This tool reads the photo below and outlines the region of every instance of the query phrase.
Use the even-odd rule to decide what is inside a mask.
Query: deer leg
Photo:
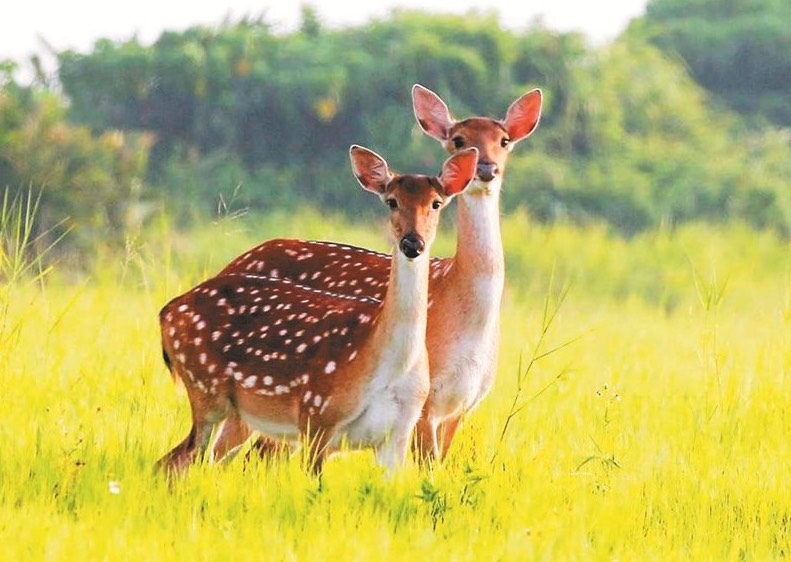
[[[430,460],[439,458],[439,450],[436,436],[437,430],[436,423],[429,419],[424,414],[418,421],[415,427],[414,438],[413,443],[414,451],[419,461],[423,463],[429,462]]]
[[[379,465],[387,468],[388,472],[393,473],[395,469],[404,464],[404,463],[409,446],[410,434],[398,436],[392,436],[377,446],[375,450],[376,460]]]
[[[286,441],[281,441],[275,440],[266,436],[259,436],[253,443],[245,458],[248,462],[255,454],[262,460],[268,460],[274,457],[281,452],[289,452],[293,451],[292,444]]]
[[[214,427],[231,413],[232,407],[227,397],[214,396],[199,390],[192,386],[186,386],[192,412],[192,427],[186,438],[172,450],[158,461],[156,467],[165,469],[169,474],[183,473],[195,459],[204,455],[209,446]]]
[[[233,411],[226,420],[221,429],[213,447],[213,459],[227,462],[234,458],[240,447],[245,443],[252,433],[250,426],[244,422],[237,411]]]
[[[201,422],[193,421],[192,427],[186,438],[158,461],[156,465],[157,468],[166,470],[170,474],[179,474],[185,472],[194,459],[203,453],[207,449],[213,428],[215,424],[207,421]]]
[[[462,416],[457,416],[459,417],[449,419],[438,425],[437,432],[439,455],[438,459],[442,460],[446,457],[452,441],[456,432],[460,425],[462,420]]]

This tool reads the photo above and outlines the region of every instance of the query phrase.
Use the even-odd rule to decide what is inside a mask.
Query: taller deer
[[[454,257],[431,260],[427,341],[430,364],[431,390],[417,428],[417,444],[423,457],[444,458],[460,422],[490,391],[497,367],[500,307],[504,283],[504,260],[500,229],[500,194],[508,156],[516,143],[530,135],[538,125],[543,95],[538,89],[526,93],[511,104],[502,121],[479,116],[455,121],[441,97],[419,85],[414,85],[412,94],[415,117],[423,131],[440,142],[452,154],[474,147],[479,153],[476,176],[471,185],[458,199],[457,218],[457,248]],[[386,255],[355,247],[305,240],[275,240],[259,245],[230,263],[222,273],[258,271],[296,281],[313,287],[351,295],[381,298],[386,288],[390,264]],[[237,419],[226,424],[218,440],[216,452],[219,456],[247,438],[249,429]]]
[[[207,449],[214,426],[233,415],[273,439],[292,441],[302,438],[310,444],[313,470],[320,471],[325,455],[345,439],[351,447],[374,447],[378,462],[391,468],[403,461],[413,429],[429,390],[428,358],[425,343],[428,304],[429,260],[427,253],[435,237],[440,209],[455,195],[465,190],[475,175],[477,152],[474,148],[453,154],[444,164],[440,178],[393,174],[381,156],[355,145],[350,152],[354,174],[365,189],[378,195],[390,210],[389,231],[394,243],[384,299],[358,298],[306,287],[271,274],[227,273],[211,278],[167,304],[160,313],[163,353],[171,373],[185,384],[192,412],[192,427],[187,437],[158,463],[171,472],[180,472]],[[311,252],[307,248],[294,258],[309,261]]]

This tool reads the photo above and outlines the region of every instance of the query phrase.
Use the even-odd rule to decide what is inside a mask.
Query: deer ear
[[[442,142],[446,141],[450,130],[456,121],[451,117],[447,106],[437,94],[419,84],[415,84],[412,89],[413,107],[414,113],[418,123],[424,132],[430,136]]]
[[[463,192],[474,178],[476,174],[477,163],[478,159],[478,151],[474,146],[455,153],[445,161],[439,180],[446,196],[451,197]]]
[[[506,114],[504,125],[507,131],[512,144],[527,137],[534,131],[538,124],[540,118],[542,103],[542,93],[539,88],[525,94],[511,104]]]
[[[380,195],[384,193],[393,176],[386,161],[376,153],[366,148],[353,144],[350,148],[350,155],[353,172],[358,181],[364,189]]]

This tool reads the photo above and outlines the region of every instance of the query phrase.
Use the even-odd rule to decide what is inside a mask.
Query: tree
[[[117,130],[107,130],[96,136],[86,127],[71,125],[66,120],[66,109],[62,99],[53,93],[20,86],[10,77],[14,67],[6,66],[0,82],[0,187],[6,192],[42,191],[37,217],[36,232],[48,232],[56,225],[62,225],[65,220],[77,227],[71,241],[75,243],[99,235],[106,239],[123,232],[130,203],[140,196],[151,139],[150,135],[125,133]]]
[[[729,107],[753,119],[765,120],[776,125],[787,127],[791,125],[791,51],[791,3],[784,0],[653,0],[648,4],[645,17],[634,24],[632,32],[643,35],[670,55],[681,57],[689,67],[695,79]]]

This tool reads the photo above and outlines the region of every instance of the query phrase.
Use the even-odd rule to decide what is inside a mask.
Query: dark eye
[[[386,200],[386,204],[388,205],[390,209],[396,209],[398,208],[398,204],[396,200],[393,198],[391,198]]]
[[[457,136],[452,139],[455,149],[460,149],[464,147],[465,143],[464,139],[460,136]]]
[[[506,137],[503,137],[500,144],[501,144],[501,147],[505,148],[509,145],[510,141],[510,139]]]
[[[438,200],[434,200],[432,204],[432,209],[437,210],[441,208],[442,206],[442,202]]]

